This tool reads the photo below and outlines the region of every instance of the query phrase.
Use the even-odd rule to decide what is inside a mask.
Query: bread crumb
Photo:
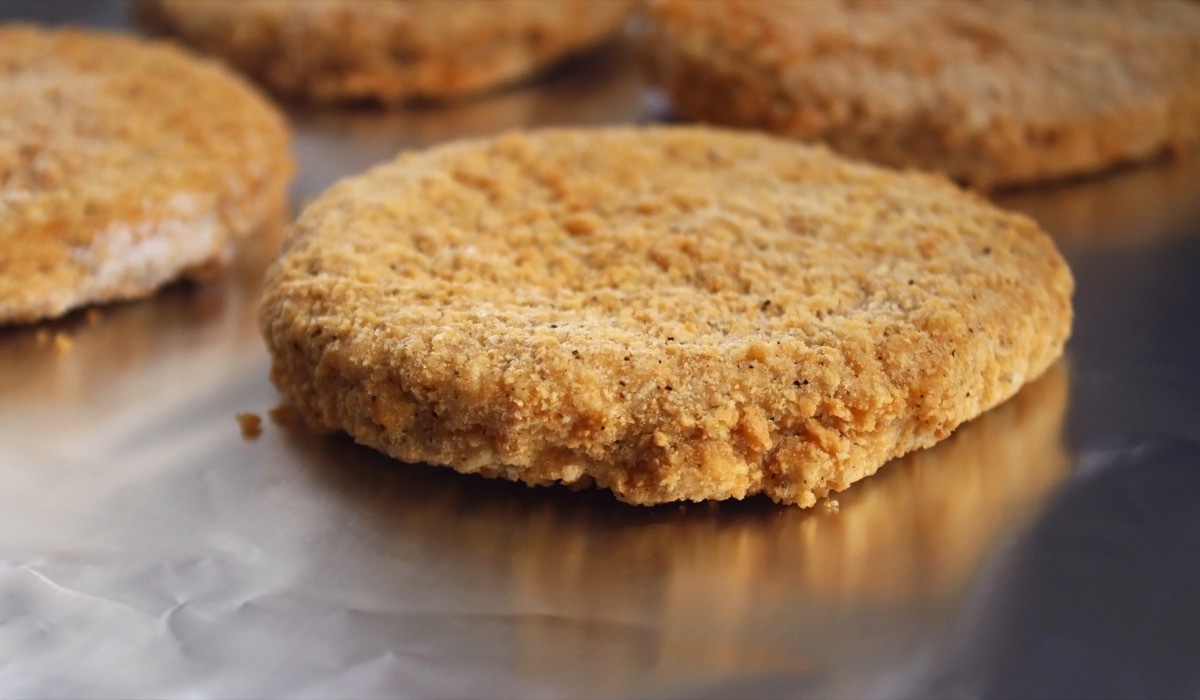
[[[72,349],[73,345],[73,341],[71,337],[64,332],[61,331],[54,334],[53,339],[53,346],[56,353],[60,355],[64,355]]]
[[[840,504],[838,500],[830,498],[824,501],[824,507],[827,512],[831,513],[835,513],[839,512],[840,508]]]
[[[275,424],[283,426],[294,425],[296,421],[296,415],[294,409],[289,404],[280,404],[268,411],[268,415]]]
[[[236,416],[243,438],[250,440],[259,437],[262,433],[262,421],[260,416],[254,413],[240,413]]]

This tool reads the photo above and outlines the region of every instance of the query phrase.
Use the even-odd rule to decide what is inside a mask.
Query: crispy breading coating
[[[596,484],[635,504],[743,497],[760,492],[779,502],[805,506],[874,472],[889,459],[943,439],[959,424],[1004,401],[1061,355],[1071,324],[1072,275],[1051,240],[1029,218],[1001,210],[938,177],[899,173],[846,160],[823,149],[762,135],[689,127],[553,130],[463,142],[411,153],[334,186],[309,205],[286,235],[283,252],[269,273],[260,324],[274,358],[272,378],[290,403],[317,429],[339,431],[401,460],[451,466],[458,471],[539,484]]]

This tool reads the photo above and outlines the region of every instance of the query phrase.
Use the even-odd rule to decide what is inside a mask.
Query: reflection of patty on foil
[[[1200,178],[1200,157],[1190,158],[1162,159],[1152,167],[1129,168],[1105,177],[1042,188],[1011,192],[998,196],[995,201],[1001,206],[1025,213],[1035,219],[1068,255],[1075,250],[1115,249],[1136,250],[1166,244],[1181,238],[1200,235],[1200,231],[1193,224],[1200,215],[1200,197],[1195,196]]]
[[[764,610],[795,615],[795,601],[868,603],[938,598],[959,591],[1001,533],[1014,529],[1067,473],[1069,461],[1059,440],[1067,400],[1068,368],[1062,361],[1003,405],[965,426],[940,445],[897,461],[880,475],[842,496],[839,512],[779,508],[762,501],[637,509],[625,509],[594,492],[578,492],[565,499],[543,490],[523,490],[504,483],[470,480],[432,469],[397,470],[346,442],[313,441],[295,454],[348,505],[343,510],[353,538],[380,554],[405,562],[429,556],[488,584],[506,607],[575,612],[554,622],[536,614],[512,623],[527,655],[553,653],[559,662],[570,655],[545,650],[547,639],[578,640],[559,628],[571,627],[590,636],[636,636],[641,642],[607,647],[615,654],[654,658],[662,665],[691,663],[767,667],[783,662],[756,640]],[[626,668],[640,659],[623,657],[613,668]],[[597,604],[605,611],[605,622],[590,617]]]
[[[225,270],[201,284],[185,281],[162,290],[153,304],[126,304],[88,310],[33,327],[21,326],[0,331],[0,384],[0,392],[23,405],[80,401],[123,385],[161,386],[147,377],[161,375],[169,384],[175,357],[190,352],[211,354],[207,367],[226,367],[231,348],[259,347],[256,302],[261,292],[262,271],[278,251],[283,224],[271,221],[255,230],[234,252]],[[65,341],[70,353],[46,352],[51,348],[59,350]]]

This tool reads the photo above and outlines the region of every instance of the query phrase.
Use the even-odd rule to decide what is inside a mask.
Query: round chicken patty
[[[1123,163],[1146,160],[1166,151],[1192,149],[1200,140],[1200,3],[1177,0],[1116,0],[1108,2],[1048,2],[932,0],[807,0],[796,2],[773,0],[658,0],[649,4],[648,68],[681,116],[724,125],[757,128],[801,139],[823,142],[841,153],[888,165],[936,170],[983,190],[1093,173]]]
[[[283,223],[286,212],[286,190],[293,168],[289,150],[289,130],[283,116],[247,83],[219,65],[164,44],[84,30],[48,30],[26,25],[0,25],[0,324],[55,318],[87,304],[146,296],[165,283],[223,261],[235,240]]]
[[[632,4],[628,0],[289,0],[138,0],[137,14],[150,27],[177,37],[195,47],[223,58],[280,95],[317,102],[374,101],[391,104],[418,99],[438,100],[457,97],[519,80],[539,72],[571,54],[585,50],[617,35]]]
[[[407,463],[425,463],[532,484],[596,485],[633,504],[736,498],[762,493],[779,502],[806,506],[876,471],[890,459],[944,439],[957,425],[1006,400],[1060,356],[1071,327],[1073,278],[1051,239],[1029,218],[999,209],[937,176],[896,172],[847,160],[826,150],[774,137],[699,127],[631,127],[514,133],[413,152],[331,187],[308,206],[286,234],[283,253],[269,271],[260,324],[273,358],[272,379],[288,400],[317,430],[338,431]]]

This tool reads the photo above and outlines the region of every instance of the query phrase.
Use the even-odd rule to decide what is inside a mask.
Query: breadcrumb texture
[[[138,15],[147,26],[175,35],[194,46],[220,56],[283,96],[326,102],[370,99],[392,104],[418,98],[450,98],[523,78],[570,54],[617,35],[632,4],[629,0],[580,1],[574,0],[260,0],[138,0]]]
[[[316,429],[339,431],[405,462],[423,462],[532,484],[597,484],[630,504],[735,498],[762,493],[779,502],[805,506],[874,472],[889,459],[943,439],[958,425],[1013,395],[1060,356],[1071,325],[1072,275],[1050,239],[1027,217],[1003,211],[937,176],[898,173],[842,159],[821,148],[767,136],[694,126],[516,133],[414,152],[334,186],[311,204],[288,231],[282,255],[269,271],[260,324],[274,359],[271,377],[287,399]]]
[[[58,316],[80,305],[146,295],[167,281],[221,259],[232,241],[284,215],[285,189],[291,174],[288,129],[281,115],[241,79],[209,60],[192,57],[173,47],[120,36],[76,30],[49,30],[23,25],[0,26],[0,323],[28,322]]]
[[[823,141],[841,153],[885,164],[937,170],[982,189],[1069,177],[1192,147],[1200,140],[1200,4],[1181,0],[1046,1],[1042,2],[931,0],[806,0],[802,2],[657,0],[649,4],[648,67],[682,116],[721,124],[758,128],[803,139]]]

